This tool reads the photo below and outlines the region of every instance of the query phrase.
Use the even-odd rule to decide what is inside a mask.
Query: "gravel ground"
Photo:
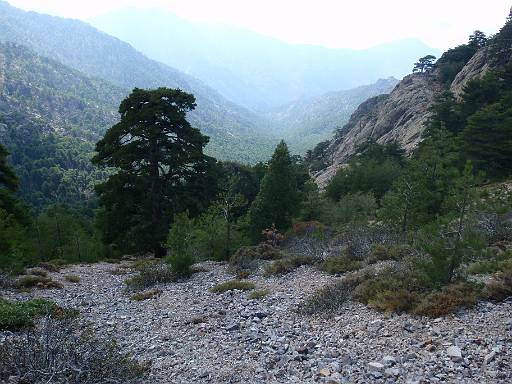
[[[169,284],[159,287],[163,291],[159,296],[140,302],[130,300],[130,294],[125,291],[123,281],[129,276],[111,273],[120,266],[105,263],[72,266],[50,276],[64,284],[64,289],[2,292],[4,297],[14,299],[37,297],[52,299],[62,306],[78,308],[84,320],[91,322],[100,336],[114,338],[124,350],[132,353],[135,358],[153,363],[147,383],[438,383],[512,383],[512,301],[497,305],[482,303],[475,308],[441,319],[429,319],[403,315],[385,315],[356,303],[349,303],[335,315],[328,317],[299,315],[294,311],[298,304],[320,287],[337,279],[309,267],[302,267],[290,274],[279,277],[254,276],[248,279],[256,284],[257,289],[269,289],[270,295],[258,300],[249,300],[249,293],[234,291],[218,294],[208,291],[214,285],[234,278],[227,271],[226,264],[207,262],[200,265],[209,271],[196,274],[186,282]],[[77,284],[66,281],[64,275],[80,275],[81,281]]]

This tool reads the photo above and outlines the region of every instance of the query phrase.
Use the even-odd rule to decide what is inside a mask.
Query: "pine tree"
[[[285,142],[281,141],[276,148],[268,167],[268,171],[262,181],[260,191],[249,211],[251,232],[254,239],[258,239],[261,235],[261,231],[272,226],[274,223],[279,231],[284,231],[291,226],[292,216],[297,213],[300,208],[299,201],[299,193],[297,189],[297,182],[293,162]]]
[[[197,129],[192,127],[186,119],[186,113],[195,108],[195,97],[180,90],[160,88],[155,90],[146,90],[136,89],[120,104],[121,121],[109,129],[102,140],[96,144],[97,155],[93,159],[94,163],[102,166],[113,167],[119,170],[104,183],[97,186],[100,205],[103,209],[99,216],[99,220],[104,230],[104,238],[109,243],[116,244],[125,250],[137,252],[152,252],[161,257],[165,252],[163,245],[173,217],[178,213],[186,210],[199,211],[206,206],[205,201],[215,193],[215,176],[216,162],[203,154],[203,149],[209,140]]]

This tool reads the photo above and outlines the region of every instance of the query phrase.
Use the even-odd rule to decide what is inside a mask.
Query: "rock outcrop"
[[[456,97],[460,97],[466,84],[471,80],[480,78],[491,69],[488,50],[482,47],[471,59],[458,74],[449,86],[441,83],[438,79],[437,72],[412,74],[405,77],[394,89],[389,95],[378,96],[370,99],[361,104],[351,117],[349,121],[331,142],[326,152],[324,162],[329,165],[314,176],[315,180],[320,187],[324,188],[336,173],[338,169],[342,168],[355,153],[357,146],[372,138],[381,144],[394,140],[399,142],[409,155],[414,150],[422,138],[426,123],[431,115],[430,111],[437,98],[446,90],[453,92]]]

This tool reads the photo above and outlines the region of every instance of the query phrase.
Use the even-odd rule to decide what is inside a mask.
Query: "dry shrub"
[[[254,300],[258,300],[269,295],[271,292],[270,290],[266,289],[264,290],[258,290],[254,291],[249,294],[249,299]]]
[[[425,295],[414,309],[413,312],[420,315],[436,318],[456,311],[460,309],[474,306],[478,300],[479,296],[479,288],[474,284],[466,282],[459,282],[443,287],[441,290],[432,292]]]
[[[33,275],[38,276],[47,277],[48,273],[48,271],[42,268],[29,268],[31,269],[27,269],[25,272],[26,275]]]
[[[62,284],[51,279],[51,278],[47,277],[32,275],[27,275],[19,277],[14,284],[19,288],[32,288],[34,287],[42,289],[55,289],[53,288],[59,289],[64,288]]]
[[[152,289],[152,290],[136,293],[132,295],[130,299],[136,301],[142,301],[150,299],[159,296],[162,292],[162,290],[156,289]]]
[[[81,280],[79,276],[75,275],[66,275],[65,278],[66,281],[73,283],[79,283]]]
[[[296,223],[295,223],[292,228],[292,232],[296,235],[307,235],[312,234],[316,232],[322,232],[326,229],[325,225],[318,221],[304,221]]]
[[[216,293],[223,293],[232,290],[237,290],[246,291],[251,290],[255,288],[255,284],[250,282],[238,280],[233,280],[218,284],[211,288],[210,291]]]
[[[413,253],[412,249],[404,245],[389,245],[379,244],[374,246],[372,250],[368,256],[367,261],[370,264],[376,263],[380,261],[384,261],[391,260],[397,261],[401,260],[405,257]]]
[[[322,263],[321,269],[326,272],[330,274],[342,274],[358,270],[362,268],[363,264],[361,261],[352,259],[347,256],[333,256],[326,259],[324,263]]]
[[[267,243],[262,243],[256,246],[244,246],[237,250],[231,257],[229,262],[230,268],[234,273],[238,273],[241,271],[253,271],[257,269],[259,264],[259,260],[276,260],[282,258],[283,255],[279,249]]]
[[[151,263],[139,267],[139,274],[124,281],[128,289],[138,291],[136,290],[141,290],[160,284],[175,282],[177,278],[171,267],[168,264],[160,263]]]
[[[265,274],[269,276],[272,275],[280,275],[288,273],[303,265],[311,265],[315,264],[316,260],[312,257],[308,256],[293,256],[285,259],[277,260],[266,266],[265,270]]]
[[[59,272],[60,268],[58,265],[48,262],[42,262],[38,264],[38,267],[45,270],[49,272]]]
[[[399,289],[396,291],[385,290],[387,291],[378,292],[374,298],[369,300],[369,305],[380,311],[391,313],[393,312],[397,313],[408,312],[412,310],[418,304],[419,298],[419,294],[416,292],[412,292],[405,289]]]
[[[355,275],[348,276],[333,284],[322,287],[304,302],[299,305],[298,312],[304,314],[311,315],[319,313],[324,313],[331,314],[336,312],[348,301],[352,298],[353,292],[356,286],[362,281],[363,277],[358,274],[353,274]]]
[[[144,373],[147,368],[134,361],[127,355],[120,352],[115,342],[97,338],[90,329],[69,318],[63,319],[56,319],[49,317],[45,317],[33,328],[7,337],[0,346],[0,378],[13,377],[17,383],[55,383],[88,384],[108,383],[115,384],[127,384],[142,383]]]
[[[498,302],[503,301],[507,299],[512,296],[512,269],[509,269],[499,273],[493,280],[486,285],[484,292],[484,297],[492,301]]]

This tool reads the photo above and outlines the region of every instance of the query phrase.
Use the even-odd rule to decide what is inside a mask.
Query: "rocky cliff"
[[[331,142],[325,153],[324,161],[328,166],[313,176],[321,188],[325,187],[338,170],[356,153],[355,148],[369,139],[373,139],[380,143],[385,143],[396,139],[408,153],[412,152],[421,140],[425,125],[431,114],[430,110],[437,98],[446,90],[452,91],[456,97],[460,97],[466,84],[471,80],[482,77],[492,66],[488,56],[488,49],[483,48],[478,51],[460,71],[451,83],[445,84],[440,81],[436,70],[430,73],[417,73],[406,76],[394,89],[390,94],[372,98],[361,104],[351,117],[348,123],[342,128]]]

